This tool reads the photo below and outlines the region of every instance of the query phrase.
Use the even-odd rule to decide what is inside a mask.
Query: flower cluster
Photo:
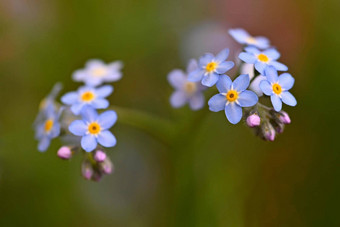
[[[52,139],[60,137],[64,145],[58,150],[57,155],[62,159],[69,159],[76,153],[83,153],[85,158],[83,159],[82,172],[85,179],[98,181],[103,175],[112,173],[113,166],[110,160],[104,151],[104,147],[108,148],[116,145],[116,137],[108,130],[117,122],[117,113],[111,109],[98,114],[97,110],[103,110],[109,108],[109,102],[106,98],[114,91],[112,85],[102,85],[106,82],[113,82],[119,80],[122,76],[121,70],[122,66],[122,62],[115,62],[110,64],[106,64],[99,60],[90,60],[86,65],[85,69],[77,70],[73,75],[73,80],[84,82],[84,85],[80,87],[75,91],[69,92],[61,97],[61,104],[55,100],[61,89],[61,85],[57,84],[52,91],[40,104],[40,110],[34,124],[36,134],[36,138],[39,142],[38,146],[38,150],[42,152],[47,151]]]
[[[229,54],[229,49],[224,49],[215,56],[211,53],[207,53],[200,58],[197,65],[196,60],[191,60],[186,74],[180,70],[174,70],[167,76],[170,83],[176,90],[170,98],[171,105],[176,108],[183,106],[188,102],[192,110],[196,110],[201,109],[204,105],[204,97],[202,93],[206,88],[216,86],[218,93],[210,98],[208,102],[209,110],[215,112],[224,110],[227,119],[230,123],[235,124],[239,123],[243,118],[248,126],[254,129],[255,133],[262,138],[269,141],[273,141],[277,133],[283,133],[284,125],[290,123],[290,119],[287,113],[282,110],[282,103],[291,106],[296,106],[297,102],[295,98],[289,91],[294,85],[294,78],[288,73],[283,73],[279,76],[278,71],[287,71],[288,67],[278,61],[280,54],[275,48],[271,47],[269,40],[264,37],[252,37],[249,33],[242,29],[229,29],[229,34],[239,43],[243,45],[244,49],[237,57],[242,61],[237,67],[241,75],[237,76],[233,82],[226,73],[235,66],[234,62],[227,61]],[[273,108],[263,105],[260,101],[266,102],[266,98],[271,101]]]

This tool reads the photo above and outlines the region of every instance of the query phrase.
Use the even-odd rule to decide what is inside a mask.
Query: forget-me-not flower
[[[113,90],[113,87],[109,85],[107,85],[97,88],[87,86],[78,88],[78,91],[72,92],[70,92],[62,96],[61,100],[64,104],[69,105],[71,106],[71,110],[75,115],[79,115],[81,111],[84,106],[91,106],[96,109],[104,109],[108,107],[109,106],[109,102],[105,98],[111,94]]]
[[[254,64],[256,69],[259,73],[263,74],[266,67],[270,65],[271,66],[275,67],[276,70],[281,71],[287,71],[289,68],[285,65],[276,61],[280,56],[280,54],[276,49],[272,48],[268,49],[264,51],[260,51],[260,50],[254,47],[249,46],[249,47],[244,48],[246,52],[242,52],[239,54],[239,58],[243,61],[250,64]]]
[[[269,67],[265,69],[265,74],[267,78],[267,80],[265,80],[260,83],[260,87],[264,94],[271,97],[271,101],[275,110],[276,111],[280,111],[282,108],[282,102],[290,106],[296,106],[297,102],[295,98],[288,90],[290,90],[293,86],[295,81],[293,77],[288,73],[284,73],[279,76],[278,75],[277,70],[273,67]]]
[[[199,63],[199,67],[188,75],[188,80],[192,82],[196,82],[201,81],[201,82],[204,86],[211,87],[216,84],[222,74],[226,73],[229,70],[234,66],[234,62],[225,60],[228,58],[229,53],[229,49],[224,49],[215,57],[213,54],[209,53],[206,54],[200,58]]]
[[[265,49],[269,47],[269,41],[267,38],[263,37],[255,37],[251,36],[248,32],[243,29],[239,28],[235,29],[231,29],[229,30],[229,34],[238,42],[241,44],[246,45],[251,45],[261,49]]]
[[[42,111],[43,117],[41,122],[36,124],[36,131],[35,136],[38,141],[39,139],[38,150],[42,152],[47,150],[49,146],[52,139],[58,137],[60,133],[60,128],[59,119],[61,111],[60,110],[58,111],[52,103],[49,103]]]
[[[168,74],[168,80],[171,85],[175,90],[170,98],[170,103],[174,108],[178,108],[184,106],[187,102],[189,105],[192,110],[196,110],[201,109],[204,105],[205,98],[202,91],[206,88],[199,82],[194,82],[188,81],[187,75],[198,68],[197,60],[192,59],[189,63],[187,69],[187,74],[181,70],[174,70]]]
[[[115,123],[117,119],[117,115],[115,111],[110,110],[102,113],[98,115],[95,109],[89,106],[87,106],[82,109],[81,114],[82,116],[82,120],[76,120],[71,123],[69,127],[69,131],[73,134],[77,136],[81,136],[81,146],[86,152],[90,152],[96,149],[98,143],[105,147],[112,147],[116,145],[116,138],[109,130]]]
[[[100,85],[105,82],[113,82],[119,80],[122,76],[121,69],[123,65],[120,61],[117,61],[109,64],[105,64],[103,61],[99,60],[89,60],[86,64],[86,65],[85,69],[77,70],[72,76],[75,81],[83,81],[86,85],[91,86],[96,86]]]
[[[253,106],[258,102],[258,98],[256,94],[252,91],[246,90],[248,88],[250,81],[249,76],[244,74],[245,75],[241,75],[234,80],[233,83],[229,76],[223,75],[217,84],[217,88],[220,93],[215,95],[209,100],[208,104],[211,111],[216,112],[224,110],[227,118],[231,124],[237,124],[242,118],[242,107],[249,107]]]

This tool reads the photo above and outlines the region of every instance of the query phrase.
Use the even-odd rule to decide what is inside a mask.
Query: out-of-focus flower
[[[249,85],[249,75],[241,75],[232,82],[229,76],[223,75],[217,84],[217,88],[220,93],[214,96],[209,100],[208,104],[211,111],[216,112],[224,110],[227,118],[232,124],[237,124],[241,120],[242,116],[242,107],[249,107],[253,106],[258,102],[258,98],[256,94],[252,91],[246,90]]]
[[[58,121],[59,121],[60,111],[57,111],[53,104],[49,102],[49,104],[45,109],[44,108],[42,113],[43,115],[40,123],[37,123],[36,128],[36,132],[35,136],[38,141],[39,139],[38,150],[42,152],[46,151],[50,144],[50,141],[58,136],[60,132],[60,125]]]
[[[260,83],[260,87],[264,94],[271,97],[271,101],[275,110],[276,111],[280,111],[282,108],[282,102],[290,106],[296,106],[297,102],[295,98],[288,90],[289,90],[293,87],[295,79],[288,73],[284,73],[279,76],[275,68],[271,66],[267,68],[266,67],[265,74],[268,80],[265,80]]]
[[[187,102],[189,105],[192,110],[196,110],[201,109],[204,105],[205,97],[204,99],[203,90],[206,88],[199,82],[194,82],[188,81],[188,74],[198,68],[197,60],[192,59],[189,63],[187,69],[187,74],[181,70],[174,70],[168,74],[168,80],[171,85],[175,90],[170,98],[170,103],[174,108],[178,108],[184,106]]]
[[[83,81],[86,85],[91,86],[97,86],[103,84],[101,83],[109,82],[113,82],[118,80],[121,79],[122,75],[121,70],[123,66],[123,64],[119,61],[114,62],[109,64],[105,64],[103,61],[99,60],[89,60],[86,64],[86,65],[85,69],[77,70],[72,76],[75,81]]]
[[[98,88],[88,87],[89,86],[81,87],[77,91],[68,93],[63,96],[62,96],[61,100],[64,104],[69,105],[71,106],[71,110],[75,115],[79,115],[81,111],[84,106],[91,106],[96,109],[104,109],[108,107],[109,103],[105,98],[111,94],[113,90],[113,87],[109,85],[106,85]]]
[[[81,142],[81,146],[85,151],[90,152],[96,149],[98,143],[105,147],[112,147],[116,145],[116,139],[112,133],[108,129],[112,127],[115,123],[117,119],[117,115],[115,111],[106,111],[99,115],[97,114],[96,110],[89,106],[85,106],[81,112],[83,120],[76,120],[71,123],[69,127],[69,131],[73,134],[77,136],[82,136]]]
[[[204,86],[211,87],[216,84],[222,74],[226,73],[229,70],[234,66],[234,62],[230,61],[226,61],[229,55],[229,49],[224,49],[215,57],[213,54],[209,53],[205,54],[204,56],[200,58],[199,63],[199,67],[188,75],[188,80],[192,82],[196,82],[201,81],[201,82]]]
[[[265,49],[269,47],[269,41],[267,38],[263,37],[255,37],[251,36],[248,32],[243,29],[239,28],[235,28],[237,29],[231,29],[229,30],[229,34],[238,42],[241,44],[245,45],[249,45],[254,46],[261,49]]]
[[[243,61],[250,64],[254,64],[256,69],[259,73],[263,74],[266,67],[269,66],[273,66],[276,70],[281,71],[287,71],[288,67],[285,65],[276,61],[280,57],[280,53],[275,49],[274,48],[268,49],[264,51],[260,51],[260,50],[254,47],[246,47],[245,50],[247,52],[242,52],[239,54],[239,58]]]

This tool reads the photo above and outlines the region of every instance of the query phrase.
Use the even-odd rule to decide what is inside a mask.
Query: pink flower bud
[[[282,123],[286,124],[290,124],[291,122],[291,120],[289,116],[286,112],[282,111],[281,110],[281,114],[279,118]]]
[[[106,174],[111,174],[113,171],[113,166],[112,162],[108,159],[105,160],[105,161],[100,164],[100,168],[103,173]]]
[[[88,160],[85,160],[82,164],[82,174],[85,179],[90,180],[92,177],[94,172],[91,164]]]
[[[58,151],[57,153],[58,157],[62,158],[60,159],[64,159],[66,160],[71,158],[72,156],[72,152],[70,147],[66,146],[62,146]]]
[[[253,114],[249,116],[248,117],[246,121],[248,126],[251,127],[255,127],[259,126],[261,121],[260,117],[256,114]]]
[[[272,128],[268,130],[265,130],[264,135],[265,139],[269,141],[274,141],[275,137],[276,134],[274,129]]]
[[[106,158],[106,153],[100,150],[96,151],[96,152],[94,156],[94,159],[98,162],[103,162]]]

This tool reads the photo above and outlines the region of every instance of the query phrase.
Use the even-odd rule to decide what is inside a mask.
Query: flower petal
[[[271,65],[275,67],[277,71],[287,71],[288,69],[289,68],[285,65],[276,61],[271,61],[270,64]]]
[[[183,91],[176,91],[171,95],[170,100],[170,105],[171,103],[172,107],[177,108],[182,107],[187,101],[187,96],[185,92]]]
[[[229,30],[229,34],[238,42],[241,44],[245,44],[246,41],[250,36],[245,30],[240,28],[235,28],[237,29],[231,29]]]
[[[260,50],[253,46],[249,46],[245,48],[246,52],[256,55],[260,54],[262,52]]]
[[[254,45],[261,49],[265,49],[269,47],[269,40],[267,38],[263,37],[255,37],[256,41],[256,45],[255,43]]]
[[[266,50],[262,53],[265,55],[270,59],[275,60],[276,60],[280,57],[280,53],[274,48],[271,48]]]
[[[216,112],[221,111],[225,109],[225,107],[227,100],[225,96],[226,95],[219,94],[215,94],[208,102],[210,112],[211,111]]]
[[[96,120],[98,116],[98,115],[95,109],[94,108],[87,105],[81,110],[81,114],[84,120],[84,121],[88,122],[92,122]]]
[[[297,102],[295,98],[290,92],[286,91],[284,92],[282,92],[281,97],[282,97],[282,101],[286,104],[290,106],[296,106],[297,104]]]
[[[275,94],[274,94],[272,95],[271,96],[271,101],[273,106],[275,110],[275,111],[279,112],[277,111],[281,111],[282,107],[282,102],[279,96]]]
[[[84,106],[84,103],[78,103],[73,105],[72,105],[70,109],[71,109],[72,113],[76,114],[74,115],[79,115],[81,111]]]
[[[106,130],[104,131],[102,131],[98,136],[98,143],[105,147],[112,147],[116,145],[117,141],[115,137],[110,131]]]
[[[255,105],[258,101],[258,97],[254,92],[247,90],[244,91],[240,93],[238,98],[237,101],[241,107],[250,107]]]
[[[71,105],[78,102],[79,100],[79,96],[78,92],[71,92],[67,93],[63,96],[62,95],[61,100],[64,104],[68,105]]]
[[[229,55],[229,49],[227,48],[223,50],[219,53],[217,55],[215,58],[215,60],[217,63],[221,63],[225,61],[227,59]]]
[[[202,67],[206,66],[207,64],[213,61],[214,57],[215,56],[210,53],[206,53],[206,54],[202,56],[199,60],[199,65]]]
[[[102,60],[96,59],[90,59],[92,60],[88,60],[86,63],[86,68],[91,69],[95,68],[100,67],[106,66],[104,62]]]
[[[105,130],[111,128],[116,122],[118,117],[116,112],[112,110],[108,110],[110,111],[106,111],[99,115],[97,121],[98,123],[104,131]]]
[[[249,76],[248,74],[245,74],[238,76],[234,81],[232,85],[232,88],[239,92],[241,92],[247,89],[249,85],[250,81]]]
[[[190,108],[193,110],[197,110],[201,109],[204,105],[205,101],[205,98],[203,94],[202,93],[198,93],[196,94],[191,97],[190,96],[189,102]]]
[[[205,71],[206,70],[199,69],[197,69],[195,70],[190,73],[189,73],[188,77],[188,81],[195,82],[201,81],[204,75]]]
[[[273,94],[272,86],[271,85],[268,80],[264,80],[260,82],[260,88],[265,95],[270,96]]]
[[[230,103],[225,106],[225,113],[227,118],[229,122],[233,124],[237,124],[242,118],[242,108],[238,105],[235,103]]]
[[[264,74],[265,70],[266,69],[268,65],[266,63],[259,61],[258,60],[255,64],[255,68],[260,74]]]
[[[241,52],[238,57],[243,61],[250,64],[254,64],[257,60],[256,56],[250,53],[242,52]]]
[[[216,84],[219,79],[220,76],[218,74],[214,73],[211,73],[203,77],[202,82],[203,85],[209,87],[211,87]]]
[[[101,98],[97,98],[99,99],[95,99],[91,104],[95,109],[106,109],[109,105],[109,101],[105,99]]]
[[[44,136],[39,142],[38,146],[38,150],[41,152],[43,152],[47,150],[50,144],[50,140],[51,142],[50,138],[49,138],[46,136]]]
[[[278,73],[276,69],[272,66],[268,66],[265,70],[265,75],[270,83],[277,83],[278,81]]]
[[[94,150],[97,146],[97,142],[95,136],[90,134],[83,136],[81,140],[81,146],[86,152],[90,152]]]
[[[192,72],[197,69],[198,69],[198,63],[195,59],[191,59],[188,64],[187,68],[187,72],[188,74]]]
[[[225,61],[227,62],[222,62],[219,64],[218,65],[216,69],[216,72],[219,74],[223,74],[229,70],[234,67],[234,62],[230,61]]]
[[[104,98],[110,95],[113,91],[113,87],[109,85],[104,85],[106,86],[103,86],[99,88],[96,89],[95,92],[98,97]]]
[[[285,90],[289,90],[293,87],[295,80],[291,75],[292,74],[286,73],[284,73],[279,76],[278,81],[281,87]]]
[[[85,123],[83,122],[85,121],[80,120],[76,120],[72,122],[69,126],[69,128],[68,128],[71,133],[77,136],[81,136],[85,135],[88,129]]]
[[[221,75],[219,80],[216,85],[217,88],[220,93],[226,93],[231,89],[232,81],[229,76],[225,75]]]
[[[181,70],[174,70],[169,73],[167,78],[168,78],[169,83],[174,87],[172,88],[178,89],[182,89],[183,85],[186,81],[186,77],[185,73]]]

